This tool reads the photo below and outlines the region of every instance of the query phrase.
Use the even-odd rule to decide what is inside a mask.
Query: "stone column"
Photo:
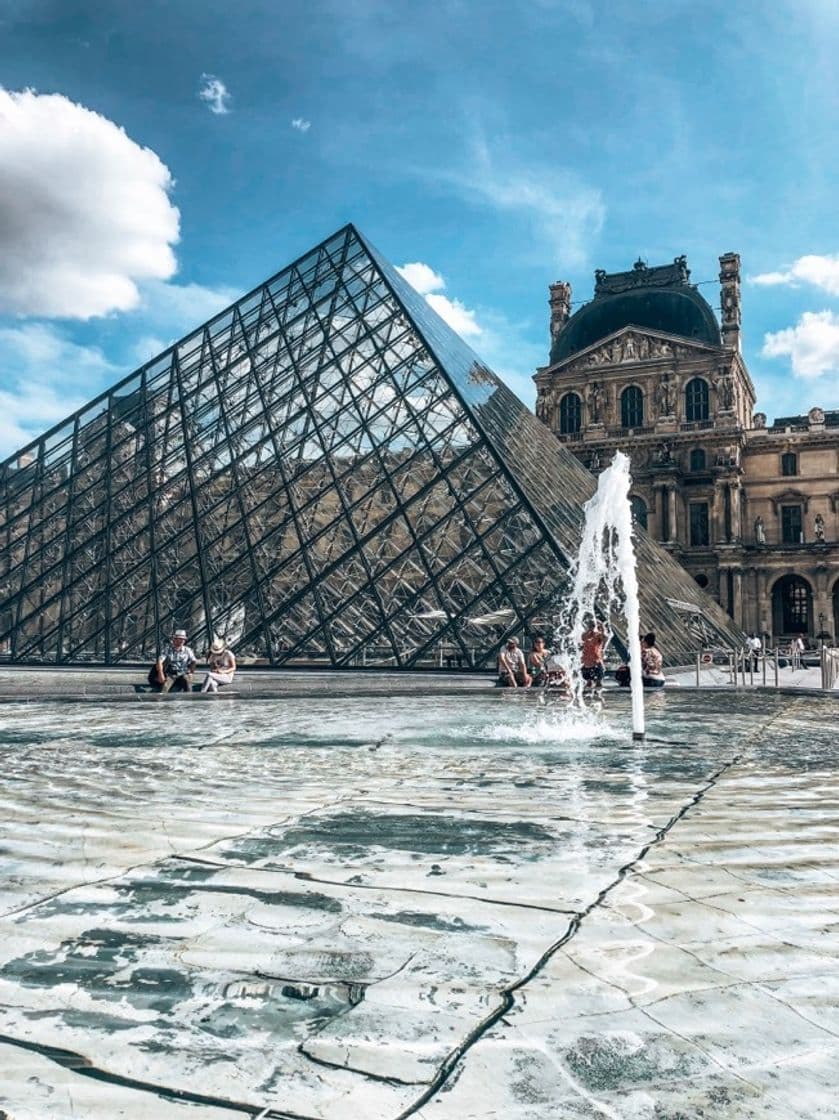
[[[734,621],[742,628],[746,626],[746,621],[743,616],[742,591],[742,572],[738,569],[733,569],[733,601],[731,607],[731,615]]]
[[[726,253],[719,257],[720,269],[722,333],[723,343],[740,352],[741,311],[740,292],[740,258],[738,253]]]
[[[666,485],[662,484],[655,488],[656,498],[656,506],[658,518],[658,539],[663,542],[667,542],[670,538],[671,529],[670,524],[668,490]]]
[[[711,508],[711,527],[710,536],[712,544],[725,543],[725,538],[723,520],[724,514],[722,488],[719,483],[715,483]]]
[[[817,635],[822,628],[819,619],[819,614],[823,616],[823,629],[832,633],[833,629],[833,610],[830,574],[826,566],[820,565],[811,581],[813,585],[813,636]]]
[[[771,593],[772,573],[765,569],[758,569],[756,576],[757,590],[758,613],[761,637],[764,631],[774,637],[773,624],[773,613]]]
[[[678,540],[677,508],[676,505],[676,492],[674,484],[667,487],[669,518],[669,541],[674,542]]]
[[[742,538],[741,509],[741,487],[738,481],[730,484],[731,498],[730,496],[731,510],[731,538],[732,542],[739,542]]]

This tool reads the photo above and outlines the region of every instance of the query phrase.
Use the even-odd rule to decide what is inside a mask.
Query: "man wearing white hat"
[[[161,692],[166,693],[172,689],[187,692],[191,691],[197,659],[192,649],[187,644],[187,635],[184,629],[175,629],[172,642],[158,658],[156,665],[158,682]]]

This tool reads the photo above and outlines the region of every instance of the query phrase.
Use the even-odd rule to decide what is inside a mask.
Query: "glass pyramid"
[[[186,628],[196,649],[222,633],[246,664],[405,667],[490,665],[503,636],[549,623],[579,538],[582,504],[595,489],[592,477],[351,225],[346,227],[0,466],[0,653],[14,662],[105,663],[151,661],[175,625]],[[644,537],[639,542],[645,624],[658,631],[669,662],[692,659],[698,624],[710,640],[740,643],[739,631],[665,552]]]

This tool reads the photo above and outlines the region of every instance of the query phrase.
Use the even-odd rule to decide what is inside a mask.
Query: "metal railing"
[[[735,687],[781,687],[781,670],[788,667],[793,671],[815,666],[805,664],[800,654],[781,647],[766,648],[758,654],[747,649],[724,648],[697,650],[695,667],[697,688],[701,685],[701,671],[716,666],[727,674],[729,684]],[[839,683],[839,648],[823,646],[819,652],[819,663],[822,689],[831,690]]]

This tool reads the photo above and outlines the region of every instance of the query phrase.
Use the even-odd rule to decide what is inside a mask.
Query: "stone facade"
[[[810,639],[839,640],[839,413],[812,407],[808,414],[778,419],[770,427],[755,406],[755,389],[740,353],[740,261],[736,253],[720,257],[721,325],[690,279],[684,258],[656,269],[638,262],[630,273],[596,273],[595,298],[569,318],[570,285],[551,285],[551,363],[536,372],[537,414],[595,474],[619,447],[630,454],[634,478],[633,503],[636,517],[722,605],[742,628],[781,641],[801,632]]]

